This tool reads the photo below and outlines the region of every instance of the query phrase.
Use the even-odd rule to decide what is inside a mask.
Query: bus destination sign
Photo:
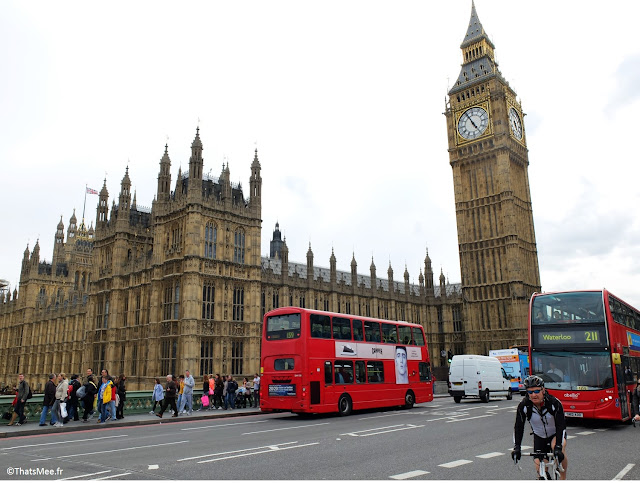
[[[603,330],[599,328],[594,329],[568,328],[563,329],[550,329],[536,330],[537,336],[536,341],[538,345],[606,345],[606,337]]]

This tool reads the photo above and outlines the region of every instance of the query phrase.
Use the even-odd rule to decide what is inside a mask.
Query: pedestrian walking
[[[45,384],[43,400],[43,406],[40,419],[39,426],[46,426],[46,417],[49,412],[53,407],[55,400],[56,385],[55,381],[57,376],[53,373],[49,375],[49,381]],[[51,420],[50,424],[53,425],[57,422],[56,416],[54,411],[51,411]]]
[[[257,373],[254,375],[253,384],[253,407],[259,407],[260,405],[260,377]]]
[[[85,394],[82,399],[82,403],[84,407],[84,411],[82,421],[86,423],[90,415],[94,413],[93,407],[96,396],[98,393],[98,387],[92,374],[87,376],[87,382],[84,386],[85,390]]]
[[[56,417],[57,421],[54,425],[54,427],[63,427],[64,423],[63,421],[66,417],[64,413],[62,404],[66,404],[68,395],[68,391],[69,383],[66,377],[65,373],[59,373],[57,377],[58,383],[56,387],[55,396],[55,400],[53,409],[56,413]]]
[[[195,381],[189,370],[186,370],[183,382],[184,385],[183,390],[183,394],[180,407],[179,408],[180,414],[185,408],[188,408],[187,413],[191,416],[193,409],[193,389],[195,385]]]
[[[116,411],[116,419],[123,419],[124,417],[123,412],[124,406],[126,399],[126,377],[123,373],[119,375],[118,380],[116,387],[118,397]]]
[[[160,402],[160,407],[162,407],[162,402],[164,398],[164,390],[160,382],[160,378],[155,378],[155,383],[152,397],[153,405],[152,409],[149,414],[155,414],[156,405]]]
[[[167,375],[166,392],[164,400],[161,408],[160,413],[156,414],[159,418],[162,418],[163,414],[169,405],[174,412],[173,417],[178,417],[179,415],[176,405],[177,384],[173,379],[173,375]]]

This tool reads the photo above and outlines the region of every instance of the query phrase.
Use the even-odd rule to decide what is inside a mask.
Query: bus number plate
[[[565,416],[570,417],[583,417],[583,413],[573,412],[565,412]]]

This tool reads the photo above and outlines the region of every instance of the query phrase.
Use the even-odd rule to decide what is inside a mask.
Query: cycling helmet
[[[543,379],[538,376],[533,375],[526,377],[523,383],[524,387],[526,388],[535,387],[539,387],[544,388],[544,383]]]

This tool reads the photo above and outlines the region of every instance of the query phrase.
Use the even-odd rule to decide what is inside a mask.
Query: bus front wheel
[[[352,409],[352,401],[348,394],[343,394],[340,398],[338,403],[340,416],[347,416],[351,413]]]
[[[407,409],[411,409],[414,406],[415,402],[415,398],[414,393],[410,390],[406,392],[405,399],[405,406],[403,406]]]

